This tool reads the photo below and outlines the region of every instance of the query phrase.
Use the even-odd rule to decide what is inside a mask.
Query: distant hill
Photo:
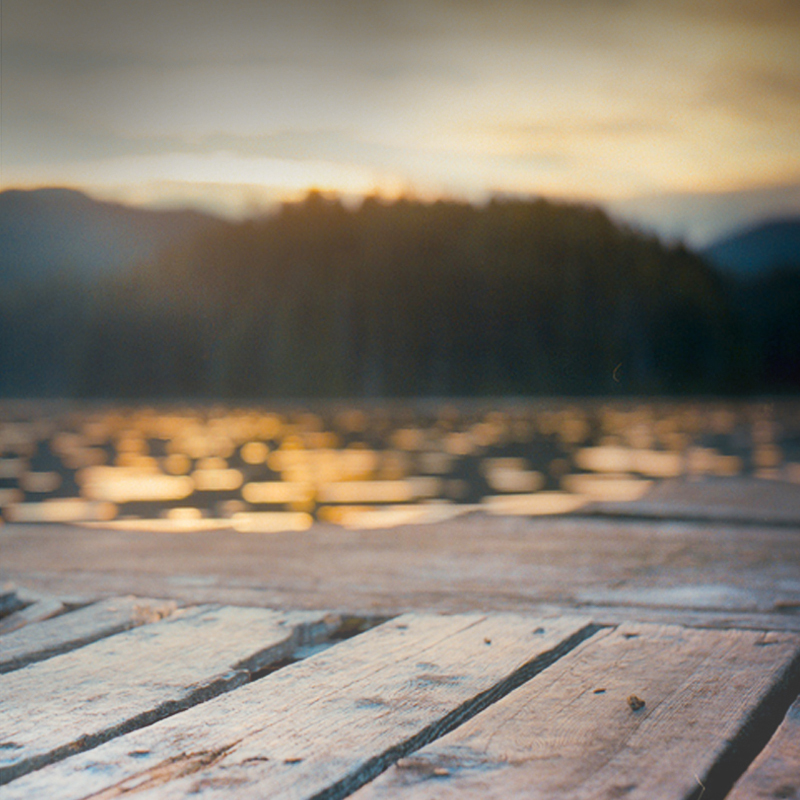
[[[10,190],[0,193],[0,281],[28,278],[43,278],[62,272],[92,276],[113,274],[139,263],[153,259],[167,248],[180,245],[201,230],[224,224],[218,218],[195,211],[185,210],[158,211],[134,208],[114,203],[97,201],[78,191],[58,187],[33,190]]]
[[[720,240],[704,250],[703,254],[720,268],[742,277],[755,277],[777,267],[794,267],[800,271],[800,217],[767,222]]]

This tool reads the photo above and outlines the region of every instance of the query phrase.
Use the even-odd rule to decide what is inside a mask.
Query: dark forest
[[[800,307],[800,281],[795,273],[736,283],[682,245],[672,246],[616,224],[597,208],[528,200],[496,199],[481,207],[459,202],[368,199],[354,208],[312,192],[302,203],[286,204],[272,216],[214,227],[138,266],[99,278],[75,272],[6,282],[0,300],[0,393],[6,396],[232,398],[462,396],[491,395],[620,395],[760,393],[800,389],[800,325],[794,312]]]

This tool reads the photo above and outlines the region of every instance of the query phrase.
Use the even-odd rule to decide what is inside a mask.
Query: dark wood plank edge
[[[9,589],[0,589],[0,619],[6,616],[24,608],[26,604],[21,600],[14,588]]]
[[[117,737],[145,727],[233,690],[251,681],[272,664],[278,666],[284,663],[290,663],[291,654],[301,646],[306,646],[334,634],[338,628],[339,618],[334,615],[315,623],[304,623],[296,625],[291,636],[282,642],[268,647],[232,666],[229,672],[210,683],[204,684],[189,694],[177,700],[170,700],[130,718],[119,724],[85,736],[69,744],[18,762],[12,766],[0,769],[0,787],[18,778],[69,757],[95,748]]]
[[[11,633],[33,623],[44,621],[60,615],[72,609],[59,599],[54,597],[50,597],[37,600],[26,606],[0,619],[0,635]]]
[[[312,796],[308,800],[342,800],[389,768],[397,761],[452,731],[556,662],[583,642],[603,630],[603,626],[589,624],[561,642],[554,648],[532,659],[490,688],[476,695],[443,717],[397,745],[368,760],[356,770]]]
[[[800,692],[800,650],[771,689],[754,709],[737,734],[730,742],[709,771],[704,782],[700,783],[685,800],[721,800],[727,796],[736,782],[747,770],[758,755],[766,746],[782,722]],[[769,646],[769,642],[765,642],[760,646]]]
[[[610,504],[599,504],[586,506],[566,514],[554,515],[545,515],[552,518],[561,517],[575,520],[588,519],[619,520],[629,522],[654,522],[665,523],[676,522],[700,525],[716,525],[730,527],[755,527],[796,529],[800,528],[800,518],[794,516],[764,515],[697,509],[632,507],[628,508]]]
[[[117,737],[152,724],[233,689],[249,681],[249,674],[243,670],[232,670],[224,676],[200,688],[179,700],[170,700],[131,718],[118,725],[109,727],[91,735],[86,735],[75,741],[42,754],[19,761],[12,766],[0,769],[0,786],[32,772],[76,754],[91,750],[108,741]]]
[[[718,630],[738,630],[800,632],[800,609],[778,607],[771,612],[734,609],[692,608],[665,605],[661,606],[640,604],[580,603],[562,606],[564,614],[587,614],[596,624],[606,627],[613,627],[626,622],[636,623],[675,624],[683,627]],[[548,612],[553,613],[553,606],[547,606]]]
[[[99,627],[93,632],[82,636],[55,642],[50,646],[30,651],[21,656],[3,660],[0,652],[0,675],[71,651],[116,634],[130,630],[144,624],[150,624],[168,616],[179,607],[178,601],[164,600],[155,600],[151,598],[141,598],[142,605],[153,604],[152,608],[147,616],[137,617],[134,613],[114,624],[109,624],[105,627]],[[84,605],[66,604],[63,612],[39,621],[47,622],[73,612],[80,611],[113,599],[113,597],[98,600]]]
[[[731,800],[750,800],[754,798],[796,798],[800,782],[800,696],[797,697],[775,734],[741,778],[734,786],[730,796]]]

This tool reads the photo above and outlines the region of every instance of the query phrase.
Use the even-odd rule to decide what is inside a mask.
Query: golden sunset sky
[[[699,242],[745,218],[800,212],[800,1],[787,0],[399,0],[2,0],[2,188],[59,185],[83,189],[98,197],[152,205],[191,204],[232,215],[248,213],[276,200],[296,198],[312,187],[356,196],[371,192],[480,200],[498,192],[596,202],[640,223]]]

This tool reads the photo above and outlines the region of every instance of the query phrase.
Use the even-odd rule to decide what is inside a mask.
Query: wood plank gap
[[[428,726],[415,735],[366,762],[356,771],[318,793],[311,796],[308,800],[342,800],[372,780],[399,760],[449,733],[530,680],[596,634],[604,627],[592,623],[579,630],[552,649],[541,654],[529,661],[498,683],[467,701],[441,719]]]
[[[756,798],[790,799],[800,797],[800,696],[792,705],[777,731],[734,787],[726,800],[752,800]]]
[[[14,588],[5,588],[0,590],[0,618],[3,618],[12,613],[24,608],[25,604],[20,598]]]
[[[730,631],[707,631],[670,626],[628,624],[590,639],[560,661],[453,732],[398,763],[354,795],[359,800],[441,800],[465,797],[597,800],[626,797],[666,800],[684,800],[723,796],[732,763],[749,755],[740,744],[756,735],[770,735],[763,716],[766,709],[775,710],[776,691],[794,674],[800,654],[800,639],[793,635]]]
[[[47,752],[17,761],[10,767],[0,767],[0,786],[8,783],[19,777],[76,754],[91,750],[113,739],[130,732],[140,729],[232,690],[246,683],[249,677],[245,671],[233,670],[224,676],[217,678],[177,700],[166,701],[153,708],[91,734],[86,734],[64,745],[55,747]],[[0,743],[1,750],[6,743]]]
[[[763,632],[774,631],[800,632],[800,613],[795,609],[777,607],[773,612],[737,610],[722,610],[686,607],[604,603],[598,601],[593,603],[579,602],[573,605],[551,606],[546,607],[563,609],[563,613],[586,613],[599,625],[613,627],[628,622],[635,622],[674,625],[702,629],[728,630],[733,629]]]
[[[329,649],[342,642],[388,621],[393,617],[383,616],[367,616],[345,615],[338,617],[339,623],[332,632],[328,631],[322,636],[315,635],[307,636],[301,641],[291,654],[282,659],[274,661],[262,666],[244,664],[243,666],[250,672],[250,682],[258,681],[279,670]]]
[[[0,677],[0,785],[51,764],[162,720],[249,682],[250,672],[289,655],[300,644],[322,636],[337,625],[337,617],[321,612],[275,612],[270,610],[206,606],[183,610],[162,621],[121,633],[52,659]]]
[[[0,619],[0,635],[5,635],[33,623],[40,622],[60,615],[69,609],[60,599],[52,597],[36,601],[22,609]]]
[[[27,625],[23,628],[4,635],[0,652],[0,675],[70,651],[110,636],[166,618],[176,610],[178,604],[173,601],[127,596],[111,598],[70,611],[52,618]]]
[[[800,525],[800,519],[793,517],[784,518],[772,517],[741,516],[734,513],[728,514],[681,513],[677,509],[663,512],[640,509],[633,510],[596,508],[589,507],[566,514],[548,516],[579,520],[584,519],[588,520],[599,519],[613,521],[638,522],[680,523],[749,528],[753,527],[797,529]]]
[[[232,796],[281,798],[344,797],[394,759],[457,725],[537,671],[582,641],[607,635],[610,629],[599,629],[585,616],[546,617],[514,614],[478,615],[406,614],[267,677],[200,705],[23,777],[3,788],[3,800],[24,800],[35,795],[55,800],[102,800],[132,796],[175,800],[189,795],[208,800],[224,800]]]
[[[739,731],[731,740],[709,772],[703,786],[699,786],[686,800],[720,800],[727,796],[735,784],[770,742],[800,693],[800,651],[775,682],[760,704],[755,707]],[[770,646],[768,641],[764,646]]]

